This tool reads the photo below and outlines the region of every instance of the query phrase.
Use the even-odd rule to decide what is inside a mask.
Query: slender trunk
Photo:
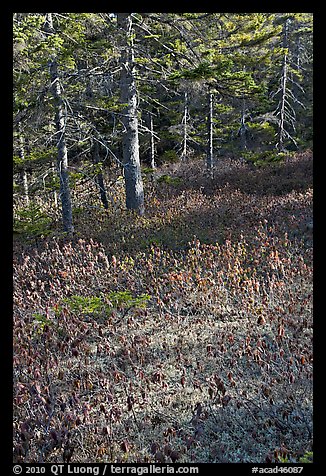
[[[66,116],[60,83],[59,80],[57,59],[54,55],[48,62],[51,84],[50,89],[54,99],[55,109],[55,120],[58,140],[57,143],[57,160],[56,165],[60,183],[60,193],[63,227],[64,231],[71,235],[73,234],[72,206],[69,182],[68,163],[68,156],[65,138]],[[55,30],[53,26],[53,22],[52,13],[46,13],[45,22],[42,29],[49,34],[54,34]],[[56,193],[54,198],[56,203]]]
[[[44,25],[43,26],[43,30],[48,33],[54,33],[53,22],[53,20],[52,13],[46,13]]]
[[[95,179],[100,191],[100,197],[103,205],[105,209],[108,209],[108,201],[102,172],[99,171],[96,176]],[[93,158],[94,164],[99,164],[100,162],[99,149],[99,144],[98,142],[95,138],[93,141]]]
[[[23,192],[26,205],[28,206],[30,202],[29,199],[28,181],[26,168],[24,164],[25,158],[25,152],[24,139],[22,133],[21,126],[20,122],[18,126],[19,132],[19,156],[22,161],[22,166],[21,177],[23,188]]]
[[[302,41],[301,36],[298,35],[296,41],[296,47],[294,64],[295,64],[297,71],[300,71],[301,69],[301,57],[302,45]]]
[[[53,191],[53,195],[54,205],[57,210],[58,207],[58,200],[57,191],[55,187],[54,187]],[[53,177],[55,177],[56,173],[55,166],[55,164],[52,160],[51,165],[51,169]]]
[[[117,18],[118,26],[123,33],[122,40],[120,62],[121,71],[120,76],[120,97],[121,101],[125,106],[122,112],[122,122],[124,127],[124,131],[122,139],[123,157],[126,198],[126,205],[127,209],[134,210],[141,215],[144,213],[144,195],[140,164],[139,151],[138,129],[137,106],[137,90],[134,75],[133,46],[133,40],[132,19],[130,13],[117,13]]]
[[[184,93],[184,105],[183,124],[183,150],[181,158],[184,159],[188,158],[187,157],[187,127],[188,107],[188,95],[186,91]]]
[[[287,73],[286,54],[284,57],[284,62],[282,74],[282,92],[280,108],[280,115],[278,131],[277,138],[277,147],[279,152],[280,152],[285,149],[284,148],[284,140],[285,136],[284,132],[285,126],[285,109],[286,93]]]
[[[156,168],[155,161],[155,147],[154,136],[153,121],[153,117],[151,113],[149,113],[150,119],[150,142],[151,160],[151,168],[154,169]]]
[[[206,163],[207,165],[207,169],[212,179],[213,177],[213,167],[214,163],[213,150],[213,94],[210,92],[208,97],[209,101],[208,127],[208,140],[207,155],[207,159]]]
[[[60,193],[62,212],[63,225],[64,231],[69,234],[73,234],[72,206],[69,182],[68,163],[68,156],[65,138],[66,116],[59,79],[56,59],[54,58],[49,63],[51,82],[51,90],[55,103],[56,114],[55,119],[58,139],[57,146],[58,155],[57,156],[57,170],[60,182]]]
[[[239,131],[241,143],[241,146],[242,150],[246,150],[247,148],[247,127],[245,123],[245,119],[246,105],[245,99],[243,99],[242,104],[241,122]]]
[[[29,199],[28,182],[27,173],[25,167],[22,171],[21,175],[23,187],[24,196],[27,207],[28,206],[30,202]]]
[[[282,70],[281,85],[281,96],[279,114],[280,114],[278,130],[277,137],[277,148],[279,152],[284,151],[285,127],[285,121],[286,101],[288,66],[288,58],[286,50],[288,46],[287,36],[288,32],[288,20],[285,21],[283,32],[283,48],[285,48],[285,53],[284,53]]]

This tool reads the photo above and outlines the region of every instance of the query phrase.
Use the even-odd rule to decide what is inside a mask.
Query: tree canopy
[[[289,149],[299,150],[311,144],[312,130],[312,85],[312,14],[230,13],[129,13],[133,29],[127,33],[132,50],[133,83],[135,104],[132,114],[137,122],[138,146],[141,163],[148,164],[152,161],[162,163],[169,158],[206,151],[208,142],[214,145],[215,154],[237,151],[248,156],[275,148],[280,152]],[[121,167],[124,177],[129,158],[123,156],[121,141],[126,136],[125,131],[130,89],[121,96],[121,56],[127,45],[115,13],[15,13],[13,19],[14,59],[14,171],[21,175],[23,169],[53,181],[50,171],[57,153],[58,135],[63,133],[67,150],[67,172],[89,173],[92,145],[96,140],[100,148],[97,169],[114,163]],[[51,81],[50,64],[55,57],[58,80],[60,84],[63,121],[60,133],[55,124],[56,104]],[[207,93],[213,94],[211,140],[206,125],[209,112]],[[131,182],[126,187],[127,196],[133,186]],[[186,92],[188,103],[185,113],[184,97]],[[22,142],[25,150],[22,156]]]

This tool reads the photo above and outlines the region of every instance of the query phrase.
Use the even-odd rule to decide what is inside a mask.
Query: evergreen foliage
[[[189,14],[164,13],[136,14],[132,15],[135,74],[139,98],[138,113],[140,158],[149,165],[151,144],[160,162],[176,160],[187,150],[187,154],[204,154],[208,139],[205,122],[208,114],[206,96],[208,92],[213,93],[213,148],[216,153],[242,154],[244,148],[254,151],[277,147],[280,126],[279,105],[281,91],[279,85],[285,53],[287,57],[288,78],[286,94],[287,116],[282,138],[285,148],[301,150],[312,145],[312,90],[311,81],[312,59],[312,14],[231,13]],[[78,13],[53,14],[53,31],[47,27],[46,14],[22,13],[14,15],[14,128],[20,124],[26,143],[25,159],[18,158],[19,140],[16,134],[14,156],[15,170],[19,175],[23,161],[32,175],[41,171],[30,161],[37,157],[43,157],[42,172],[45,173],[55,155],[47,152],[55,150],[58,135],[55,131],[53,101],[51,97],[48,70],[49,59],[55,55],[58,63],[65,111],[65,133],[69,164],[81,166],[89,157],[90,143],[95,136],[101,143],[100,160],[104,165],[114,164],[123,168],[121,141],[123,135],[122,114],[126,105],[119,100],[119,55],[122,38],[117,26],[116,14]],[[186,133],[183,124],[183,98],[185,90],[189,97]],[[284,48],[283,33],[285,20],[289,22],[288,47]],[[154,115],[155,130],[150,133],[146,116],[149,112]]]

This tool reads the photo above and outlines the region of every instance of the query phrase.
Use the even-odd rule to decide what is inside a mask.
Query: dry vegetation
[[[312,154],[308,152],[292,158],[287,162],[258,169],[226,159],[219,163],[214,180],[204,177],[198,163],[178,164],[160,172],[181,179],[168,182],[147,179],[146,187],[148,203],[146,217],[139,218],[123,210],[120,201],[121,194],[109,211],[86,207],[78,215],[76,239],[72,242],[52,235],[35,246],[17,244],[14,260],[14,459],[18,462],[260,462],[297,461],[312,450],[312,232]]]

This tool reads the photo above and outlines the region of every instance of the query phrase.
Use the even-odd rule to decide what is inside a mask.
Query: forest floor
[[[102,209],[85,196],[85,205],[75,197],[76,239],[69,241],[55,233],[36,243],[16,240],[14,250],[14,456],[16,462],[60,463],[65,462],[181,463],[294,462],[309,460],[312,450],[312,285],[313,266],[312,243],[312,153],[308,151],[290,158],[287,162],[258,168],[229,159],[219,160],[213,180],[204,174],[198,161],[169,165],[145,180],[146,214],[142,218],[124,210],[122,186],[118,179],[110,188],[111,204],[109,211]]]

